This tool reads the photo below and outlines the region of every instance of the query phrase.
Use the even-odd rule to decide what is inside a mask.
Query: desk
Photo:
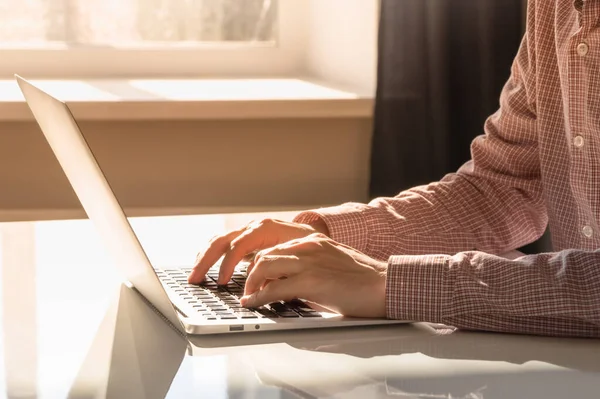
[[[525,398],[538,399],[561,398],[596,398],[600,396],[600,340],[562,339],[461,332],[439,326],[420,324],[367,328],[183,338],[168,326],[128,288],[122,285],[91,224],[86,220],[25,223],[0,224],[0,270],[2,274],[0,318],[0,392],[6,392],[8,397],[73,398],[190,398],[370,398],[387,397],[410,398]],[[153,263],[163,266],[188,265],[201,245],[212,235],[230,228],[228,219],[216,215],[136,219],[132,222]],[[235,218],[238,223],[253,217],[247,215]]]

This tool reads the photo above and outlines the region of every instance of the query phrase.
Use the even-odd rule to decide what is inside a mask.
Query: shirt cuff
[[[427,255],[423,256],[393,256],[389,257],[386,282],[386,311],[388,319],[422,322],[443,323],[443,305],[449,301],[451,293],[451,282],[447,279],[451,256],[445,255]]]
[[[294,219],[295,223],[309,224],[319,219],[323,220],[329,229],[330,236],[333,240],[344,244],[363,252],[367,250],[369,242],[369,235],[368,212],[371,210],[366,206],[348,204],[339,206],[303,212],[297,215]]]

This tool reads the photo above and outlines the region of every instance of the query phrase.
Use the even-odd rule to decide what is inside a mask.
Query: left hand
[[[246,282],[245,294],[241,301],[243,306],[253,308],[281,300],[286,301],[301,298],[343,315],[357,317],[386,317],[385,297],[387,264],[373,259],[354,249],[336,242],[321,234],[313,234],[307,237],[288,242],[258,253]]]

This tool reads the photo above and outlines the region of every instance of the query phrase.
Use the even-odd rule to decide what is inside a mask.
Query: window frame
[[[56,79],[67,78],[146,78],[210,76],[229,77],[296,76],[302,73],[304,66],[304,53],[306,45],[309,1],[303,0],[278,0],[277,44],[230,42],[177,46],[152,46],[136,48],[127,48],[90,46],[72,47],[57,45],[50,45],[46,47],[29,47],[25,48],[7,47],[0,48],[0,79],[7,79],[17,74],[30,78]]]

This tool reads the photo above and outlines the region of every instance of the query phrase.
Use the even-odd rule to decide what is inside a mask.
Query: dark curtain
[[[455,171],[470,158],[470,144],[474,137],[483,133],[484,120],[498,109],[500,92],[510,74],[510,68],[524,33],[524,11],[523,0],[381,0],[378,76],[371,169],[371,197],[392,196],[405,189],[438,180],[448,173]],[[523,250],[530,253],[549,249],[545,238]]]

